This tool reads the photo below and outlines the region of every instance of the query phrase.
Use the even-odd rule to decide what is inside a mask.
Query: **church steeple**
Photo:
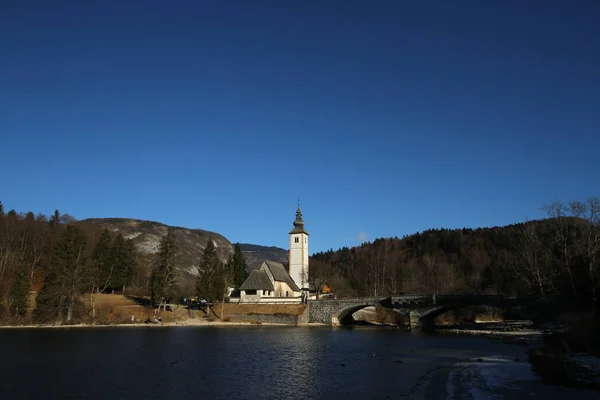
[[[301,290],[305,291],[309,290],[309,281],[308,283],[309,273],[308,232],[305,229],[300,206],[299,203],[296,212],[296,217],[293,223],[294,227],[290,232],[289,269],[289,273],[296,284]]]
[[[293,223],[294,227],[290,232],[290,234],[299,233],[303,233],[307,235],[308,235],[308,233],[304,228],[304,222],[302,218],[302,213],[300,207],[299,203],[297,208],[295,221]]]

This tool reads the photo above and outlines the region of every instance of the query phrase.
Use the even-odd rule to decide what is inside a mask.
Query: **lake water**
[[[483,338],[464,336],[440,336],[364,327],[347,328],[267,327],[143,327],[137,328],[15,329],[0,330],[0,354],[2,358],[0,377],[0,399],[178,399],[400,399],[404,398],[451,399],[534,398],[563,399],[575,395],[580,399],[599,399],[599,393],[543,385],[532,373],[526,359],[527,347],[497,343]]]

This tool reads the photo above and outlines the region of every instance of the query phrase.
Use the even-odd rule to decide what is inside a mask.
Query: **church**
[[[308,233],[305,229],[300,206],[298,205],[293,229],[289,233],[289,261],[287,270],[281,262],[265,260],[259,269],[252,271],[246,280],[240,287],[240,303],[298,303],[305,302],[309,295],[309,284],[308,280],[309,272]]]

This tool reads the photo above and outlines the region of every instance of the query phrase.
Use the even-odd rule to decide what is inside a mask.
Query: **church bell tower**
[[[290,238],[289,257],[289,274],[299,288],[303,291],[308,291],[309,289],[308,275],[309,271],[308,238],[309,234],[304,228],[304,223],[302,219],[302,213],[299,204],[296,213],[296,218],[293,224],[294,228],[289,233]]]

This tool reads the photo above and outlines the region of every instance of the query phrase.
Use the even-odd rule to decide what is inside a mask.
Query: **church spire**
[[[296,218],[293,224],[297,227],[303,227],[304,225],[304,223],[302,219],[302,214],[299,203],[298,206],[296,213]]]
[[[294,227],[290,233],[290,234],[295,233],[304,233],[308,235],[308,234],[304,228],[304,222],[302,218],[302,212],[300,206],[298,202],[298,207],[296,211],[296,217],[294,222],[293,223]]]

